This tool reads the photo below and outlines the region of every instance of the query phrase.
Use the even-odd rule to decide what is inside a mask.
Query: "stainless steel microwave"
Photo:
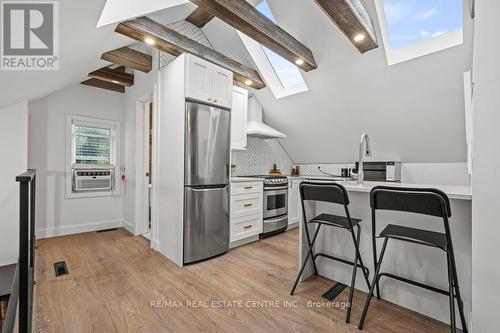
[[[401,180],[401,162],[390,161],[380,162],[366,162],[366,160],[363,164],[363,168],[365,180],[370,181],[377,181],[400,182]],[[356,173],[359,167],[359,163],[356,161]]]

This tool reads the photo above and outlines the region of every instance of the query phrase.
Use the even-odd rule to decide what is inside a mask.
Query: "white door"
[[[248,101],[248,91],[244,89],[239,87],[233,86],[232,93],[231,123],[231,150],[245,150],[247,147],[247,123]]]
[[[232,104],[233,77],[232,72],[218,66],[213,65],[211,73],[212,77],[212,93],[211,97],[213,103],[226,108],[231,108]]]
[[[301,220],[302,209],[301,207],[299,190],[300,184],[300,179],[290,179],[289,182],[288,210],[288,225],[299,223]]]
[[[203,60],[193,56],[189,56],[188,59],[187,79],[186,83],[187,87],[186,92],[188,97],[198,100],[202,101],[211,102],[212,92],[212,64]]]

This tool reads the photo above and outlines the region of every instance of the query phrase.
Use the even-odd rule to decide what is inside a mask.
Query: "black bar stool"
[[[358,265],[358,261],[364,275],[368,288],[370,288],[369,277],[369,272],[364,265],[359,251],[360,227],[360,219],[351,218],[348,210],[349,200],[348,195],[345,189],[342,185],[331,182],[325,183],[303,182],[300,186],[300,191],[304,223],[304,227],[309,247],[307,255],[298,274],[290,294],[293,295],[302,274],[309,258],[312,255],[315,274],[318,275],[315,260],[319,256],[320,256],[348,264],[353,266],[352,278],[349,296],[349,304],[346,317],[346,322],[350,323],[351,308]],[[355,248],[355,256],[353,262],[322,253],[313,254],[313,250],[314,244],[317,238],[320,228],[323,225],[346,229],[350,232]],[[321,214],[307,221],[304,204],[305,201],[318,201],[339,204],[344,206],[346,216],[341,216],[326,214]],[[311,224],[317,224],[317,228],[311,242],[308,227]],[[354,227],[357,227],[357,234],[354,233]]]
[[[377,297],[380,298],[379,281],[380,277],[384,276],[449,296],[450,304],[451,331],[456,333],[455,310],[455,298],[456,296],[463,329],[467,333],[467,328],[463,308],[463,304],[459,289],[458,279],[451,235],[449,225],[449,219],[452,215],[448,196],[440,190],[434,189],[410,188],[378,186],[371,189],[370,200],[372,211],[372,234],[374,265],[376,270],[358,327],[362,329],[375,287],[377,291]],[[449,290],[444,290],[402,277],[389,273],[379,273],[389,238],[438,248],[446,252],[447,259]],[[386,210],[422,214],[442,218],[444,225],[444,233],[436,232],[390,224],[386,226],[380,234],[376,237],[376,210]],[[385,238],[378,261],[377,260],[376,238]]]

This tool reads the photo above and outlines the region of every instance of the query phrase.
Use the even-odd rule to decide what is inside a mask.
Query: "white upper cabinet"
[[[195,57],[189,57],[189,60],[187,64],[188,68],[187,81],[187,97],[203,101],[208,101],[211,96],[211,88],[212,82],[210,73],[212,64],[208,62],[202,60]]]
[[[231,120],[231,150],[245,150],[247,147],[247,123],[248,101],[248,91],[242,88],[233,85],[232,90],[232,97]]]
[[[212,71],[212,94],[213,102],[219,105],[229,108],[232,106],[232,94],[233,80],[233,76],[232,72],[220,67],[214,65]]]
[[[232,92],[233,76],[232,72],[209,62],[196,57],[192,55],[189,55],[187,65],[186,96],[187,97],[217,105],[227,108],[231,108],[232,104]]]

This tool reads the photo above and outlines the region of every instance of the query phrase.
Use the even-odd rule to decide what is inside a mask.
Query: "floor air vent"
[[[330,301],[331,301],[335,300],[338,295],[347,287],[345,284],[340,283],[336,283],[336,284],[322,295],[322,297]]]
[[[111,228],[109,229],[99,230],[95,232],[100,233],[112,231],[116,231],[118,229],[116,228]]]
[[[57,277],[69,274],[65,261],[60,261],[62,262],[58,262],[54,263],[55,274],[56,276]]]

